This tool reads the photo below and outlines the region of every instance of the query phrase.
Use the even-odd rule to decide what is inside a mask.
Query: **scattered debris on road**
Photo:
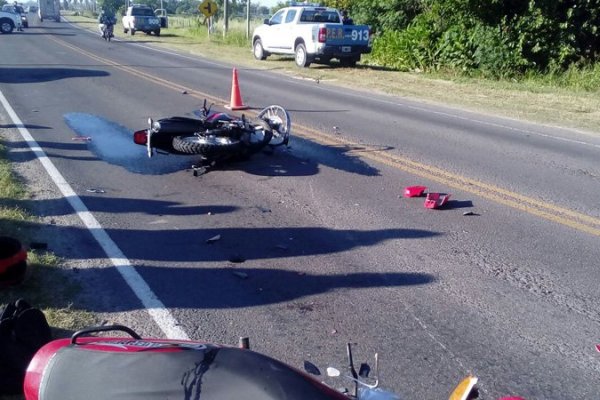
[[[241,279],[246,279],[248,278],[248,274],[243,272],[237,271],[233,271],[232,274],[240,278]]]
[[[217,235],[210,238],[211,239],[206,240],[206,243],[210,244],[215,242],[221,239],[221,235]]]

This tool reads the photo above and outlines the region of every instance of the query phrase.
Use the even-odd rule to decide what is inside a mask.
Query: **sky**
[[[276,5],[281,0],[251,0],[251,3],[259,4],[270,8]]]

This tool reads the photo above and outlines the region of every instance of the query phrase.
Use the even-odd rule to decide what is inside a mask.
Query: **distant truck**
[[[45,19],[51,19],[57,22],[61,22],[60,11],[60,4],[59,0],[38,0],[38,16],[41,23]]]
[[[123,30],[126,35],[128,32],[132,35],[134,35],[136,31],[141,31],[147,34],[153,33],[157,36],[160,36],[161,28],[161,22],[160,17],[157,17],[151,7],[143,5],[133,5],[128,7],[122,19]]]
[[[286,54],[295,55],[295,61],[298,67],[307,67],[312,63],[329,64],[332,59],[339,59],[341,66],[354,66],[360,59],[362,54],[370,53],[372,44],[369,25],[343,24],[341,12],[334,8],[303,5],[305,6],[292,6],[280,9],[269,19],[265,19],[263,24],[255,28],[252,37],[253,52],[255,59],[264,60],[271,54]]]

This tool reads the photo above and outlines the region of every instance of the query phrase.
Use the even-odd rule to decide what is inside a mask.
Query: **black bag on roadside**
[[[25,374],[28,366],[35,353],[44,345],[52,340],[51,329],[42,311],[36,308],[32,308],[25,300],[20,299],[15,302],[8,304],[0,314],[0,395],[11,394],[22,394]]]

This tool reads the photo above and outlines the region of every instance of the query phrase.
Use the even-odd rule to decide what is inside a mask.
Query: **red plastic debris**
[[[417,197],[422,196],[423,192],[428,188],[424,186],[409,186],[411,187],[406,187],[404,191],[404,197]]]
[[[428,193],[425,200],[424,205],[425,208],[431,209],[435,209],[444,206],[450,198],[450,194],[432,193]]]
[[[596,345],[596,348],[599,353],[600,351],[600,344]]]

